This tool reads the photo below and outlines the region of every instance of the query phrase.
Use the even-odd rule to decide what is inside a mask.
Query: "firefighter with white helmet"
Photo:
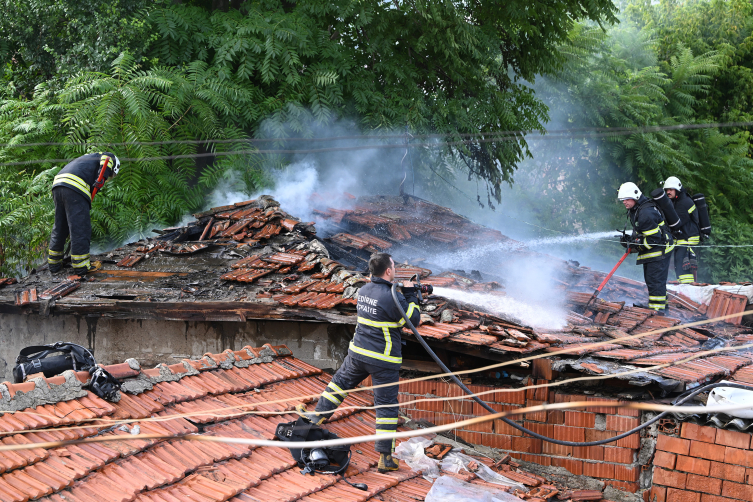
[[[636,264],[643,266],[644,278],[649,294],[649,307],[662,314],[667,310],[666,284],[669,268],[670,257],[674,247],[673,237],[667,228],[663,215],[652,200],[643,195],[639,188],[633,182],[628,182],[621,185],[618,192],[618,198],[623,204],[627,210],[627,215],[633,229],[632,236],[623,238],[622,244],[629,250],[638,254]]]
[[[697,276],[697,260],[696,255],[691,246],[700,244],[700,230],[699,217],[693,200],[677,177],[671,176],[664,182],[663,188],[669,198],[673,203],[677,214],[680,220],[679,236],[676,241],[676,247],[674,251],[674,265],[677,278],[680,283],[694,283]]]
[[[74,272],[84,274],[101,268],[101,262],[90,262],[91,222],[90,213],[92,201],[107,180],[117,175],[120,167],[120,160],[111,152],[99,152],[84,155],[74,160],[62,168],[53,181],[52,192],[55,209],[55,215],[49,243],[48,258],[49,271],[53,273],[61,272],[63,265],[65,240],[70,237],[71,245],[71,262]]]

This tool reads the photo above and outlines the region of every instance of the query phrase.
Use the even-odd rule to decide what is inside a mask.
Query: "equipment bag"
[[[339,474],[347,470],[351,457],[350,445],[343,445],[324,448],[301,449],[295,448],[289,449],[294,459],[302,469],[301,474],[312,474],[316,473],[331,474]],[[275,434],[277,438],[283,441],[314,441],[338,439],[337,435],[300,417],[294,422],[278,424]]]
[[[709,239],[712,230],[708,207],[704,194],[700,193],[691,196],[694,202],[698,213],[699,225],[701,236],[705,239]]]
[[[22,383],[28,375],[42,372],[44,376],[49,378],[62,373],[67,370],[80,371],[88,371],[90,375],[90,388],[94,394],[101,398],[111,401],[115,399],[121,387],[119,381],[97,364],[91,352],[83,346],[66,342],[58,342],[52,345],[30,346],[21,350],[12,371],[15,383]]]

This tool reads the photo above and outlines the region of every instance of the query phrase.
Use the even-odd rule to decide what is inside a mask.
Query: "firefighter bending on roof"
[[[649,308],[653,309],[663,315],[667,308],[666,285],[671,254],[675,246],[672,236],[665,223],[663,215],[655,205],[653,201],[643,195],[634,183],[629,182],[621,185],[618,192],[618,198],[628,211],[627,215],[634,231],[632,236],[623,238],[622,245],[631,251],[638,253],[636,264],[643,265],[644,277],[649,296]]]
[[[676,239],[676,247],[674,251],[674,263],[677,280],[681,283],[694,283],[697,278],[697,262],[696,255],[690,246],[700,244],[700,229],[699,218],[694,201],[684,188],[677,177],[672,176],[665,181],[663,187],[668,197],[673,203],[680,221],[681,238]]]
[[[405,323],[393,300],[391,293],[392,282],[395,277],[395,266],[390,254],[379,253],[372,255],[369,264],[372,281],[359,289],[357,300],[357,323],[355,335],[350,344],[347,356],[318,401],[314,412],[307,412],[303,404],[295,408],[303,418],[318,425],[330,418],[348,394],[341,393],[354,388],[371,374],[373,385],[394,383],[394,385],[373,389],[375,405],[395,405],[376,409],[376,434],[396,432],[398,424],[398,392],[399,370],[402,362],[401,351],[401,330]],[[414,326],[419,326],[420,310],[415,289],[411,282],[404,284],[403,293],[397,293],[398,300]],[[393,439],[376,441],[375,450],[380,453],[378,472],[394,471],[398,469],[398,461],[392,457],[395,443]]]
[[[62,269],[63,263],[65,241],[70,235],[71,247],[71,263],[75,272],[87,273],[102,266],[99,262],[90,263],[91,220],[90,216],[91,204],[94,196],[108,178],[114,177],[119,172],[120,162],[114,154],[108,152],[83,155],[68,164],[55,176],[52,188],[53,199],[55,207],[55,217],[49,244],[48,265],[50,272],[55,273]]]

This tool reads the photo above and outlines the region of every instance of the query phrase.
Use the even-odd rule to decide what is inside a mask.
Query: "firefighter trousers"
[[[374,389],[374,402],[376,406],[395,404],[392,406],[376,409],[376,434],[396,432],[398,422],[398,392],[399,370],[397,364],[393,370],[354,359],[349,353],[318,401],[315,411],[329,419],[337,408],[347,397],[343,392],[354,388],[371,374],[373,385],[396,383],[396,385]],[[376,441],[375,450],[380,453],[390,454],[394,449],[394,439]]]
[[[667,307],[667,282],[669,270],[671,254],[666,254],[662,260],[652,262],[643,264],[644,278],[648,290],[649,298],[649,308],[656,310],[665,310]]]
[[[49,269],[53,272],[59,271],[62,267],[65,242],[70,235],[71,245],[71,259],[74,269],[88,270],[90,263],[89,257],[91,233],[90,205],[84,196],[71,189],[59,186],[52,189],[55,212],[54,222],[50,238],[48,259]]]
[[[678,244],[673,251],[674,255],[674,266],[677,279],[679,282],[685,284],[694,282],[695,280],[694,270],[697,269],[697,265],[696,256],[691,247]]]

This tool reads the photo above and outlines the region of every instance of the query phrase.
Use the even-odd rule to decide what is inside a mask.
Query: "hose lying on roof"
[[[610,443],[618,440],[640,431],[668,415],[671,411],[665,411],[635,428],[617,435],[613,437],[595,441],[581,442],[559,440],[554,438],[547,437],[530,430],[510,419],[502,417],[501,420],[513,427],[535,438],[555,444],[569,446],[592,446]],[[398,310],[418,341],[432,358],[453,381],[476,402],[492,414],[498,413],[463,384],[458,377],[449,370],[447,366],[443,363],[420,335],[399,303],[396,293],[398,284],[393,284],[391,290],[393,300]],[[677,401],[675,405],[681,405],[702,393],[718,387],[740,388],[746,390],[751,390],[751,386],[727,383],[713,383],[694,390]],[[420,284],[416,285],[420,293]]]

